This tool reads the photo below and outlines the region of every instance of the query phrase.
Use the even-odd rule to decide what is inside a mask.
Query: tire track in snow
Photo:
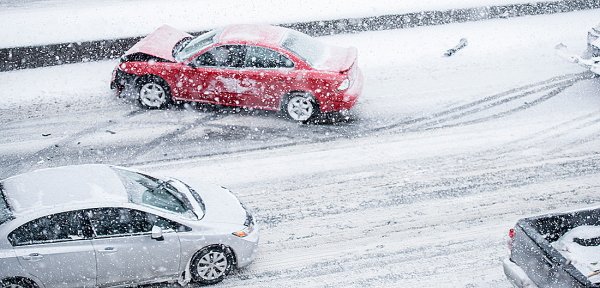
[[[275,129],[256,141],[239,141],[233,145],[215,145],[223,141],[228,141],[226,132],[210,139],[194,138],[180,139],[169,148],[173,153],[165,155],[151,147],[164,145],[169,139],[193,128],[187,124],[146,143],[138,145],[122,145],[99,147],[103,152],[102,159],[92,152],[86,150],[84,154],[60,155],[66,157],[75,158],[81,162],[99,161],[103,160],[128,166],[148,164],[235,153],[241,153],[294,146],[313,143],[322,143],[337,140],[341,138],[357,138],[368,137],[380,133],[411,132],[452,127],[483,122],[525,110],[555,96],[565,89],[581,80],[588,78],[590,73],[578,73],[554,77],[547,80],[516,88],[426,116],[414,119],[392,123],[382,127],[372,127],[376,123],[352,122],[348,124],[320,125],[309,125],[301,127],[306,129],[295,129],[284,131]],[[52,154],[56,147],[49,147],[33,155],[28,155],[26,159],[14,161],[6,168],[14,174],[18,172],[14,168],[23,169],[15,161],[30,164],[46,154]],[[62,141],[59,145],[67,143],[77,137],[82,137],[105,127],[99,126],[89,128]],[[519,100],[547,90],[551,91],[535,100],[516,107],[514,103]],[[492,115],[484,115],[475,119],[461,120],[504,106],[503,110]],[[215,120],[221,119],[225,113],[214,112],[205,117]],[[197,126],[205,124],[209,125],[212,120],[200,121],[191,124]],[[194,149],[201,146],[213,146],[219,149]],[[129,122],[132,115],[126,115],[121,122]],[[245,126],[228,125],[228,127],[239,128],[243,130]],[[145,160],[142,156],[153,151],[154,154],[148,154]],[[214,123],[222,129],[223,125]],[[142,123],[149,127],[150,123]]]
[[[379,170],[381,165],[387,167],[386,174],[371,174],[356,176],[353,169],[343,170],[329,176],[325,184],[318,176],[314,179],[301,176],[302,183],[297,183],[297,179],[283,179],[277,182],[270,182],[279,192],[287,195],[285,199],[278,200],[278,205],[272,209],[264,208],[256,210],[262,220],[262,225],[273,228],[283,224],[311,217],[325,217],[339,214],[364,211],[369,209],[413,204],[432,199],[447,199],[464,197],[476,193],[491,193],[498,190],[525,186],[560,179],[566,179],[583,175],[593,175],[600,174],[600,155],[594,153],[578,157],[565,157],[534,162],[529,159],[508,159],[511,165],[499,166],[495,163],[487,167],[456,167],[458,160],[454,157],[436,157],[420,162],[418,166],[433,167],[437,170],[449,170],[450,175],[440,174],[438,180],[425,182],[403,179],[402,174],[398,175],[404,169],[412,170],[415,168],[402,164],[403,169],[390,168],[388,164],[361,167],[361,170]],[[248,195],[246,202],[253,207],[262,207],[261,203],[268,202],[275,191],[259,183],[252,183],[256,190],[261,192]],[[362,183],[369,183],[369,187],[356,190],[335,190],[343,183],[348,187],[360,187]],[[322,207],[321,203],[334,203],[342,207],[335,209]],[[303,199],[305,205],[299,205],[295,199],[299,197]],[[471,159],[475,162],[488,162],[484,159]],[[370,200],[355,200],[364,198],[365,192]],[[318,192],[322,190],[330,192],[324,195]],[[293,191],[302,191],[296,196]],[[345,177],[346,173],[354,177]],[[458,177],[453,174],[466,175]],[[244,188],[238,186],[235,190]]]
[[[600,123],[600,109],[599,110],[568,120],[537,132],[506,143],[501,147],[493,147],[476,153],[472,156],[483,158],[487,161],[497,163],[518,160],[511,156],[516,150],[525,151],[531,149],[540,149],[540,147],[546,147],[548,143],[559,143],[561,146],[543,153],[544,157],[551,156],[560,157],[560,153],[572,148],[596,141],[600,138],[600,134],[595,127]],[[534,162],[540,160],[540,156],[533,155],[529,156],[519,155],[518,161],[528,160]],[[565,142],[560,140],[574,137],[579,140],[570,141]],[[573,157],[579,157],[582,155],[574,155],[570,153]],[[581,130],[592,130],[588,132],[581,132]],[[587,133],[584,137],[579,135],[583,133]]]
[[[410,132],[428,129],[438,126],[445,128],[442,124],[481,112],[484,112],[503,105],[507,105],[517,100],[542,92],[556,88],[558,91],[550,93],[539,98],[535,102],[531,102],[530,105],[525,104],[519,109],[506,111],[493,116],[487,116],[483,117],[478,121],[473,120],[447,126],[450,127],[469,124],[481,122],[508,115],[508,114],[523,110],[548,99],[558,94],[567,88],[582,80],[592,77],[592,73],[587,72],[563,75],[555,77],[542,81],[512,89],[465,104],[427,116],[391,124],[373,129],[373,131],[388,131],[398,129],[402,132],[406,131]]]
[[[515,108],[511,108],[502,112],[466,121],[438,126],[439,120],[432,123],[427,123],[423,125],[425,130],[447,128],[467,125],[479,123],[503,117],[532,107],[540,104],[559,94],[576,83],[579,80],[569,81],[566,83],[561,83],[545,87],[532,91],[534,93],[529,93],[526,95],[521,94],[516,96],[510,97],[512,99],[504,99],[483,108],[464,112],[459,115],[442,120],[442,123],[462,118],[463,116],[474,114],[512,102],[518,99],[524,98],[525,96],[534,94],[537,92],[545,91],[549,88],[556,88],[532,101],[523,104]]]
[[[505,255],[504,246],[504,239],[492,242],[481,241],[481,233],[495,227],[488,224],[499,219],[511,219],[523,213],[523,209],[530,209],[513,204],[544,193],[536,190],[532,195],[510,193],[506,195],[496,192],[489,196],[472,194],[453,197],[449,199],[424,197],[421,202],[423,206],[436,205],[443,205],[444,209],[454,210],[452,203],[445,204],[448,200],[478,197],[479,209],[473,209],[468,213],[453,213],[451,217],[445,217],[441,223],[431,225],[428,221],[435,220],[421,214],[405,214],[411,217],[370,235],[387,235],[398,241],[398,246],[394,246],[390,239],[384,242],[381,253],[368,252],[375,247],[355,245],[358,237],[368,243],[382,241],[381,238],[373,237],[350,230],[341,231],[332,235],[321,235],[321,239],[314,240],[318,245],[304,244],[282,241],[276,241],[281,244],[268,244],[270,252],[288,258],[275,258],[271,255],[269,260],[259,257],[251,268],[238,272],[239,281],[227,281],[223,283],[225,287],[248,285],[267,287],[277,287],[278,283],[287,283],[292,280],[305,281],[328,274],[333,286],[340,287],[342,283],[354,284],[359,286],[380,279],[382,283],[374,283],[378,286],[386,284],[386,280],[396,283],[420,281],[423,276],[431,281],[439,274],[450,275],[461,270],[469,271],[473,264],[479,262],[488,269],[480,273],[496,268],[495,282],[502,277],[498,255]],[[424,259],[434,269],[422,271],[412,271],[411,277],[401,277],[392,272],[380,274],[364,273],[366,268],[380,263],[387,267],[396,263],[398,271],[411,271],[411,266],[422,267]],[[540,209],[553,209],[581,201],[573,198],[572,190],[568,189],[552,195]],[[326,248],[339,247],[339,243],[345,243],[343,247],[355,247],[343,255],[327,255]],[[351,220],[362,214],[372,225],[372,219],[367,211],[343,212],[341,218]],[[474,259],[466,264],[458,262],[450,268],[443,263],[451,263],[459,259]],[[398,205],[418,211],[422,208],[414,203]],[[296,219],[284,226],[289,227],[300,226],[296,222],[308,219]],[[379,217],[394,219],[393,214],[377,213]],[[536,183],[530,183],[525,186],[507,188],[519,191]],[[369,208],[396,211],[400,211],[386,206]],[[308,282],[310,287],[323,287],[321,283]],[[458,234],[453,234],[453,229],[464,229],[470,227]],[[288,230],[284,228],[265,227],[265,230],[278,229]],[[503,230],[510,228],[502,225],[494,224]],[[463,242],[456,242],[453,237],[463,238]],[[418,243],[409,241],[410,237],[416,237]],[[444,239],[442,244],[433,244],[440,239]],[[347,183],[336,183],[343,186],[353,186]],[[510,197],[517,195],[524,200]],[[481,213],[481,209],[485,210],[492,213]],[[271,206],[279,206],[278,203],[270,203]],[[388,255],[388,259],[381,259],[383,255]],[[323,255],[319,246],[326,250]],[[594,195],[589,188],[587,194]],[[328,229],[314,229],[321,232]],[[368,197],[377,196],[369,193]],[[331,274],[338,275],[332,279]],[[298,205],[307,204],[302,201]],[[320,222],[328,222],[326,218]],[[412,250],[413,245],[419,247]],[[582,175],[572,175],[577,178]],[[494,283],[507,283],[502,281]]]
[[[162,147],[160,145],[166,142],[173,142],[169,140],[187,131],[195,128],[199,125],[207,123],[225,118],[229,114],[221,113],[214,113],[210,115],[205,117],[198,117],[191,123],[184,124],[168,133],[159,136],[146,143],[142,143],[137,146],[129,146],[129,150],[133,152],[123,160],[121,160],[125,163],[129,163],[135,161],[139,157],[147,153],[151,150],[157,149]]]
[[[577,140],[571,141],[562,146],[557,148],[550,151],[549,154],[557,154],[569,149],[588,144],[592,142],[600,140],[600,129],[595,129],[591,131],[584,136],[580,136]],[[589,128],[593,126],[598,126],[600,123],[600,117],[596,118],[581,124],[573,129],[576,130],[583,130]],[[598,111],[596,115],[600,115],[600,111]],[[577,133],[574,130],[573,133]]]
[[[172,157],[168,159],[162,159],[128,162],[127,165],[143,165],[159,163],[165,161],[175,161],[193,158],[217,156],[218,155],[275,149],[313,143],[321,143],[328,142],[342,138],[362,138],[382,133],[401,132],[414,132],[433,129],[448,128],[462,125],[475,124],[506,116],[510,114],[522,111],[539,104],[559,94],[576,83],[592,76],[589,72],[583,72],[558,76],[542,81],[512,89],[504,92],[485,97],[481,99],[423,117],[402,121],[379,127],[374,127],[370,125],[360,126],[360,124],[336,125],[336,127],[315,125],[312,132],[325,131],[324,135],[311,135],[315,137],[309,139],[287,135],[290,141],[274,144],[266,143],[256,146],[242,147],[225,151],[205,151],[180,157]],[[444,125],[453,120],[457,120],[503,106],[509,106],[504,111],[496,113],[492,116],[488,115],[466,121]],[[545,91],[549,92],[527,103],[514,107],[513,103],[519,100]]]
[[[138,129],[145,129],[163,126],[170,123],[155,120],[147,121],[140,120],[135,116],[147,115],[151,117],[156,117],[152,113],[157,111],[149,110],[136,107],[137,109],[121,115],[116,114],[112,117],[99,120],[101,124],[85,126],[76,132],[72,133],[65,137],[52,141],[50,145],[33,153],[26,154],[22,153],[3,157],[2,162],[7,163],[0,173],[0,177],[7,177],[29,169],[33,166],[39,166],[44,167],[69,164],[94,163],[108,162],[114,164],[119,163],[114,159],[132,159],[144,154],[148,147],[157,146],[179,132],[188,130],[199,124],[225,118],[228,113],[203,113],[199,116],[195,113],[192,118],[182,114],[180,118],[187,121],[192,120],[191,124],[183,124],[166,135],[160,134],[156,139],[151,139],[149,143],[145,141],[139,142],[126,141],[122,143],[100,143],[79,147],[78,140],[96,135],[100,132],[105,131],[112,134],[117,134],[113,130],[121,125],[140,124]],[[17,132],[25,126],[29,125],[17,124],[15,128]],[[89,111],[83,111],[81,115],[87,115]]]
[[[506,143],[508,147],[518,145],[522,147],[530,147],[551,140],[566,136],[573,133],[574,130],[578,129],[582,129],[593,125],[600,121],[600,110],[598,110],[593,112],[576,117],[537,132]],[[510,149],[505,149],[505,151],[499,151],[503,154],[510,152]]]
[[[117,121],[108,121],[85,128],[62,139],[43,149],[24,157],[20,157],[12,162],[6,163],[5,168],[1,176],[3,177],[8,175],[5,174],[17,174],[24,171],[24,167],[30,166],[49,157],[49,155],[55,155],[61,152],[63,146],[65,146],[74,142],[78,139],[82,137],[105,129],[118,123]],[[122,120],[143,113],[143,110],[133,110],[123,115]]]

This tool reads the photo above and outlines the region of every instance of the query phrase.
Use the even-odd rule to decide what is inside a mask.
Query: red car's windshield
[[[199,51],[208,46],[214,43],[215,36],[219,34],[221,30],[220,29],[216,30],[212,30],[197,37],[186,43],[174,52],[174,57],[179,63],[189,58]]]

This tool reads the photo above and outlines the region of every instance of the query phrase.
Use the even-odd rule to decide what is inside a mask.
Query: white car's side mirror
[[[157,240],[157,241],[161,241],[164,240],[163,233],[163,231],[161,227],[157,226],[153,226],[152,230],[151,231],[151,238]]]

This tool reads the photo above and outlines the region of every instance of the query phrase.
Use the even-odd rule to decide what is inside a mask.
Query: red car
[[[363,78],[357,64],[357,48],[345,48],[327,45],[305,34],[289,29],[266,25],[233,25],[211,31],[196,37],[168,26],[163,26],[137,43],[123,55],[113,74],[111,85],[119,94],[128,83],[138,92],[141,105],[148,108],[162,108],[174,101],[190,101],[248,108],[281,111],[290,118],[297,121],[306,121],[321,112],[351,110],[362,90]]]

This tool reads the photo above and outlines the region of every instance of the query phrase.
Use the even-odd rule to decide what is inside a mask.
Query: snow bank
[[[174,1],[146,0],[119,1],[113,0],[101,1],[58,0],[19,4],[9,1],[0,5],[0,26],[7,29],[0,29],[0,48],[14,47],[105,39],[112,39],[145,35],[165,23],[186,31],[201,31],[224,25],[235,23],[283,23],[374,16],[436,10],[467,8],[496,5],[543,2],[532,0],[457,0],[445,1],[423,0],[380,0],[370,1],[367,6],[363,0],[315,0],[295,1],[261,0],[248,1],[242,0],[215,1],[179,0]]]

